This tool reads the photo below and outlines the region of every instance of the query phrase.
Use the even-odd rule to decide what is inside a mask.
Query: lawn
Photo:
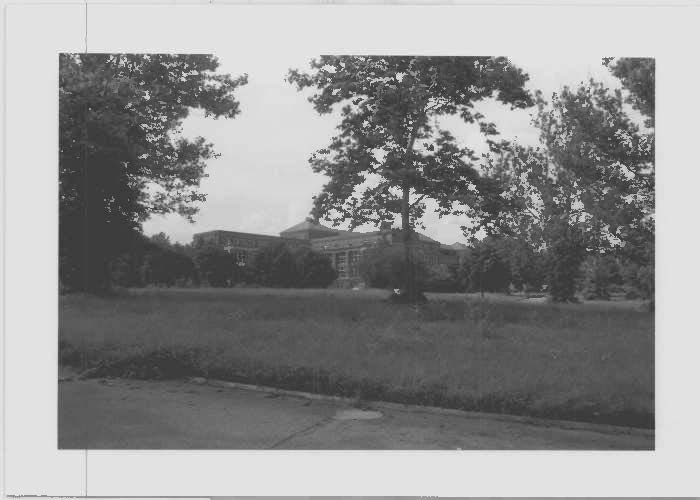
[[[377,399],[476,410],[647,427],[654,427],[654,316],[630,302],[591,303],[564,305],[544,303],[513,297],[430,294],[430,303],[416,307],[385,303],[386,292],[375,290],[288,290],[242,289],[132,289],[112,297],[61,295],[59,330],[62,363],[82,368],[95,367],[94,375],[157,378],[196,375],[367,399]]]

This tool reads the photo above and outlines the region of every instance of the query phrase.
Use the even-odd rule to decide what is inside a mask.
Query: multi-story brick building
[[[362,253],[367,249],[383,244],[392,246],[404,244],[399,229],[383,228],[378,231],[364,232],[344,231],[330,228],[308,219],[283,231],[277,236],[218,230],[194,234],[193,242],[194,246],[212,245],[220,247],[236,256],[236,261],[241,265],[248,263],[259,249],[272,244],[285,243],[291,248],[307,247],[328,256],[337,272],[339,281],[359,281],[359,264]],[[430,267],[439,268],[458,263],[466,246],[457,243],[453,245],[445,245],[417,232],[417,242],[412,245],[415,255]]]

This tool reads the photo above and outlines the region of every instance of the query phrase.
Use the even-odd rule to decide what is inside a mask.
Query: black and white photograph
[[[653,450],[655,422],[654,315],[655,187],[655,58],[592,53],[567,57],[488,55],[280,54],[259,59],[253,47],[202,53],[61,53],[58,57],[59,324],[58,449],[238,449]]]
[[[692,48],[700,45],[700,4],[578,1],[477,3],[457,0],[451,5],[343,0],[341,4],[167,0],[143,2],[18,2],[3,4],[1,101],[2,296],[0,491],[10,497],[187,498],[219,500],[456,498],[465,500],[698,498],[700,449],[697,313],[697,127],[699,66],[692,63]]]

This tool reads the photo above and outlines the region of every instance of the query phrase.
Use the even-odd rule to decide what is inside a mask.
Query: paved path
[[[301,398],[240,389],[220,388],[183,381],[148,382],[131,380],[113,379],[109,380],[72,380],[59,383],[59,448],[68,449],[403,449],[654,449],[653,432],[632,429],[540,422],[509,421],[484,415],[474,416],[435,414],[416,407],[398,408],[394,405],[374,404],[372,409],[381,412],[381,418],[362,420],[347,420],[342,417],[353,417],[352,408],[342,402]]]

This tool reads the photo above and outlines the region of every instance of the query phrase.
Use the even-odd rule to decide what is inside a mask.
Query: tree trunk
[[[415,271],[412,248],[413,244],[413,232],[410,217],[410,182],[408,178],[403,180],[402,192],[402,206],[401,217],[402,239],[404,250],[404,256],[405,276],[402,294],[406,302],[414,303],[425,299],[421,290],[419,290],[416,282]],[[418,131],[419,121],[416,120],[408,143],[405,157],[408,164],[410,157]],[[410,167],[407,163],[405,167],[407,175]]]
[[[403,166],[405,175],[402,184],[401,220],[402,242],[404,249],[404,259],[405,273],[400,297],[400,301],[411,303],[421,302],[426,300],[416,281],[415,271],[412,248],[414,239],[410,215],[411,204],[410,199],[411,180],[409,174],[412,168],[412,161],[411,157],[414,146],[421,124],[425,117],[425,111],[421,110],[413,122],[404,157],[404,164]]]
[[[82,153],[83,169],[83,189],[82,196],[83,200],[82,257],[81,261],[82,271],[82,285],[83,291],[95,294],[105,293],[111,289],[109,263],[104,250],[105,241],[104,233],[109,229],[105,227],[104,196],[99,186],[100,171],[93,172],[97,166],[97,160],[91,157],[89,151],[89,112],[88,103],[86,102],[83,109],[83,149]]]
[[[82,150],[83,174],[83,232],[82,259],[81,257],[82,270],[82,287],[84,291],[90,291],[93,286],[90,270],[88,264],[90,256],[89,239],[89,211],[90,185],[88,151],[88,105],[85,101],[83,108],[83,146]]]
[[[402,292],[404,293],[410,302],[414,302],[417,296],[418,292],[415,280],[415,275],[412,257],[412,228],[410,222],[410,188],[407,181],[403,185],[402,198],[402,241],[404,249],[405,269],[406,273]]]

